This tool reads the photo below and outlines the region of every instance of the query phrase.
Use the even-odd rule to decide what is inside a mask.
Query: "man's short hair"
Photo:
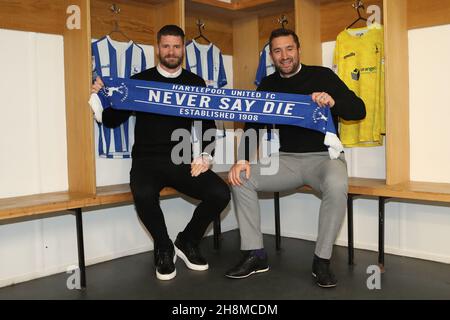
[[[157,43],[159,44],[162,36],[167,36],[169,35],[174,36],[180,36],[184,44],[185,39],[185,35],[183,31],[179,26],[175,25],[165,25],[158,31],[157,36]]]
[[[272,50],[272,40],[279,37],[286,36],[292,36],[297,46],[297,48],[300,48],[300,44],[299,39],[295,32],[289,29],[281,28],[280,28],[272,31],[270,36],[269,41],[270,50]]]

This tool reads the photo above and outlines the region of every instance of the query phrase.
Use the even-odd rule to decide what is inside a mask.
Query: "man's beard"
[[[285,76],[286,76],[290,75],[294,73],[298,70],[300,63],[298,60],[297,62],[293,62],[292,69],[287,73],[277,64],[275,64],[275,69],[281,74]]]
[[[164,66],[170,69],[174,69],[178,67],[182,64],[183,56],[179,57],[173,56],[166,56],[164,57],[160,57],[160,63]],[[173,62],[169,61],[168,57],[169,58],[175,58],[177,59]]]

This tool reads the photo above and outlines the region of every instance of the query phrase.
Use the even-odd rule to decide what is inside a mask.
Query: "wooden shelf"
[[[404,199],[417,200],[431,201],[442,202],[450,202],[450,183],[437,183],[427,182],[411,181],[407,181],[407,182],[386,186],[385,194],[384,196]]]
[[[52,212],[58,212],[78,208],[84,208],[96,206],[120,204],[131,203],[133,200],[129,184],[119,184],[115,185],[98,187],[96,195],[68,192],[58,192],[0,199],[0,220],[34,216]],[[360,178],[351,177],[349,180],[349,194],[415,200],[443,202],[450,203],[450,183],[437,183],[410,181],[394,185],[386,185],[386,181],[382,179]],[[175,189],[166,187],[160,193],[161,198],[175,197],[180,195]],[[311,187],[305,186],[296,190],[299,192],[312,192]],[[222,179],[228,183],[227,176],[227,172],[217,173]]]
[[[109,186],[98,187],[96,196],[89,201],[88,206],[93,206],[114,204],[132,202],[133,200],[132,194],[130,189],[129,184],[121,184],[117,185],[113,185]],[[167,187],[160,192],[160,197],[162,198],[177,195],[178,193],[175,189]]]
[[[4,220],[21,217],[28,217],[53,212],[57,212],[86,206],[88,200],[92,198],[92,195],[81,193],[62,191],[64,192],[59,192],[47,193],[0,199],[0,220]]]
[[[98,187],[96,195],[64,191],[23,196],[0,199],[0,220],[44,214],[46,213],[63,211],[71,209],[78,208],[125,203],[134,201],[130,189],[129,184],[114,185]],[[166,198],[179,195],[178,191],[172,188],[166,187],[160,193],[160,198]],[[222,172],[217,174],[227,182],[227,172]]]
[[[349,177],[349,194],[368,196],[381,197],[425,201],[445,202],[450,204],[450,183],[439,183],[427,182],[409,181],[393,185],[386,185],[386,180],[382,179],[361,178]],[[299,192],[311,191],[310,187],[306,186],[298,189]]]

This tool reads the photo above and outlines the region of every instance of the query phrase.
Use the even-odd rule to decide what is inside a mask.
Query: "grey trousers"
[[[259,191],[270,192],[289,191],[304,185],[308,185],[321,194],[321,203],[319,215],[318,235],[316,243],[315,254],[323,259],[331,259],[332,249],[345,216],[348,188],[348,175],[344,153],[336,160],[330,160],[328,152],[308,153],[287,153],[281,152],[271,155],[271,161],[279,161],[279,171],[274,175],[261,174],[261,163],[251,165],[251,172],[250,179],[245,179],[245,172],[241,172],[242,186],[233,186],[232,191],[241,237],[241,250],[251,250],[263,248],[263,238],[261,230],[260,209],[257,192]]]

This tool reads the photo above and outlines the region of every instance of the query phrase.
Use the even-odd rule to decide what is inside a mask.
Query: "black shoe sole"
[[[226,277],[232,279],[243,279],[248,277],[254,274],[266,272],[270,270],[270,269],[268,266],[267,268],[254,271],[253,271],[248,274],[241,276],[233,276],[225,274]]]
[[[325,288],[333,288],[337,286],[337,283],[333,284],[325,285],[321,284],[317,281],[316,280],[316,284],[320,287]],[[314,273],[312,273],[312,276],[317,280],[317,275]]]

